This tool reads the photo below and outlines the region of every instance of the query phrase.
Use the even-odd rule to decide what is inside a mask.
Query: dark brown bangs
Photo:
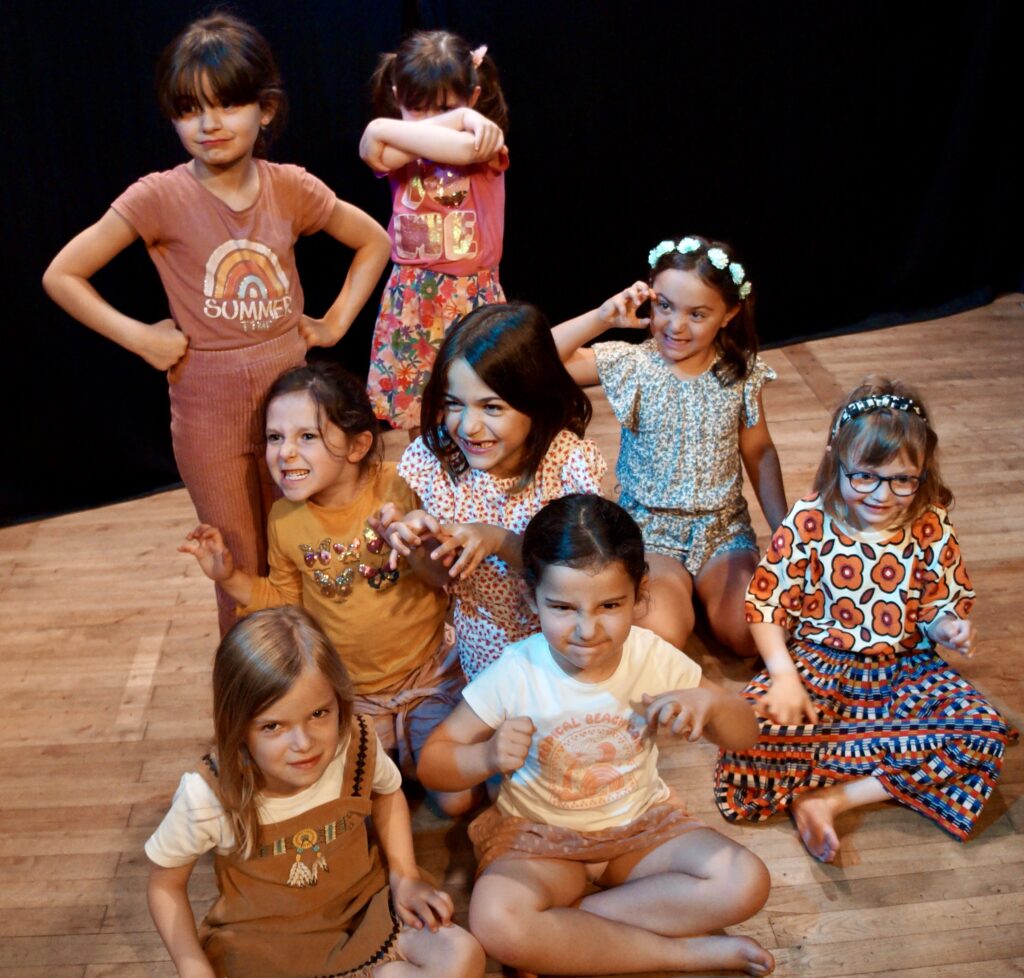
[[[222,106],[232,106],[263,103],[268,94],[252,66],[244,63],[222,42],[215,42],[195,52],[195,58],[186,63],[174,64],[166,77],[165,84],[157,88],[162,111],[171,118],[177,118],[211,101]]]
[[[211,101],[225,107],[258,103],[263,109],[275,107],[274,118],[268,128],[270,136],[279,131],[284,119],[284,91],[278,67],[266,41],[252,26],[236,18],[222,14],[202,19],[192,24],[164,50],[157,64],[155,76],[158,103],[164,115],[173,121]]]

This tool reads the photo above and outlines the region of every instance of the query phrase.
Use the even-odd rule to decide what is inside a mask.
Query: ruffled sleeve
[[[404,450],[398,466],[398,473],[409,487],[422,501],[423,509],[439,520],[449,522],[455,519],[455,494],[453,482],[444,471],[439,460],[432,453],[420,437]]]
[[[617,341],[596,344],[592,347],[599,378],[608,401],[620,425],[630,431],[636,431],[639,425],[642,379],[645,362],[643,351],[646,344],[640,346]]]
[[[564,428],[553,441],[541,464],[537,481],[539,485],[542,506],[552,500],[573,493],[600,493],[601,481],[607,470],[607,463],[595,443],[589,440],[579,438]]]
[[[777,373],[759,357],[755,357],[750,371],[744,383],[743,392],[743,413],[741,420],[745,427],[751,428],[758,424],[760,418],[759,395],[764,384],[777,379]]]

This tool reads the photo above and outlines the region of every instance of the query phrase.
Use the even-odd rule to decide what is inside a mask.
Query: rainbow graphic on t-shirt
[[[244,331],[269,330],[276,320],[289,313],[292,303],[289,279],[272,249],[259,242],[232,239],[226,241],[212,252],[207,262],[203,290],[206,297],[204,311],[207,317],[237,321]]]

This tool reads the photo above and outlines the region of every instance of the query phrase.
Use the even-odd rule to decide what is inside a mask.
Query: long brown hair
[[[849,510],[841,495],[842,465],[849,471],[861,465],[872,468],[886,465],[904,452],[912,464],[921,468],[920,485],[904,515],[905,522],[913,522],[930,504],[950,508],[954,496],[942,479],[937,456],[938,438],[929,421],[924,401],[915,389],[901,381],[872,376],[867,378],[847,396],[833,414],[830,431],[835,430],[815,475],[813,487],[820,495],[823,509],[841,522],[849,524]],[[836,425],[848,406],[867,397],[909,398],[921,408],[924,418],[911,411],[881,406],[847,420],[835,431]]]
[[[261,770],[252,762],[246,743],[250,723],[259,713],[286,694],[304,670],[313,667],[330,683],[338,699],[339,730],[347,730],[352,714],[353,692],[351,680],[333,645],[315,621],[301,607],[285,606],[260,610],[239,621],[222,640],[216,652],[213,670],[213,695],[217,792],[235,835],[235,849],[245,858],[251,857],[260,833],[256,797],[265,784]]]
[[[457,321],[447,332],[423,393],[421,419],[424,442],[454,480],[470,467],[458,444],[449,436],[444,420],[449,371],[455,360],[464,360],[477,376],[503,400],[530,419],[530,430],[523,447],[523,471],[514,491],[523,490],[532,480],[554,438],[565,428],[582,438],[593,412],[589,399],[570,376],[559,358],[547,319],[539,309],[525,302],[483,305]]]

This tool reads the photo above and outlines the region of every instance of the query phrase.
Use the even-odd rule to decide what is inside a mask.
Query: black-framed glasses
[[[901,474],[887,477],[876,473],[859,471],[850,471],[840,462],[840,468],[854,491],[863,494],[868,494],[876,490],[882,482],[886,482],[894,495],[906,497],[914,495],[920,486],[924,473],[919,476],[905,475]]]

